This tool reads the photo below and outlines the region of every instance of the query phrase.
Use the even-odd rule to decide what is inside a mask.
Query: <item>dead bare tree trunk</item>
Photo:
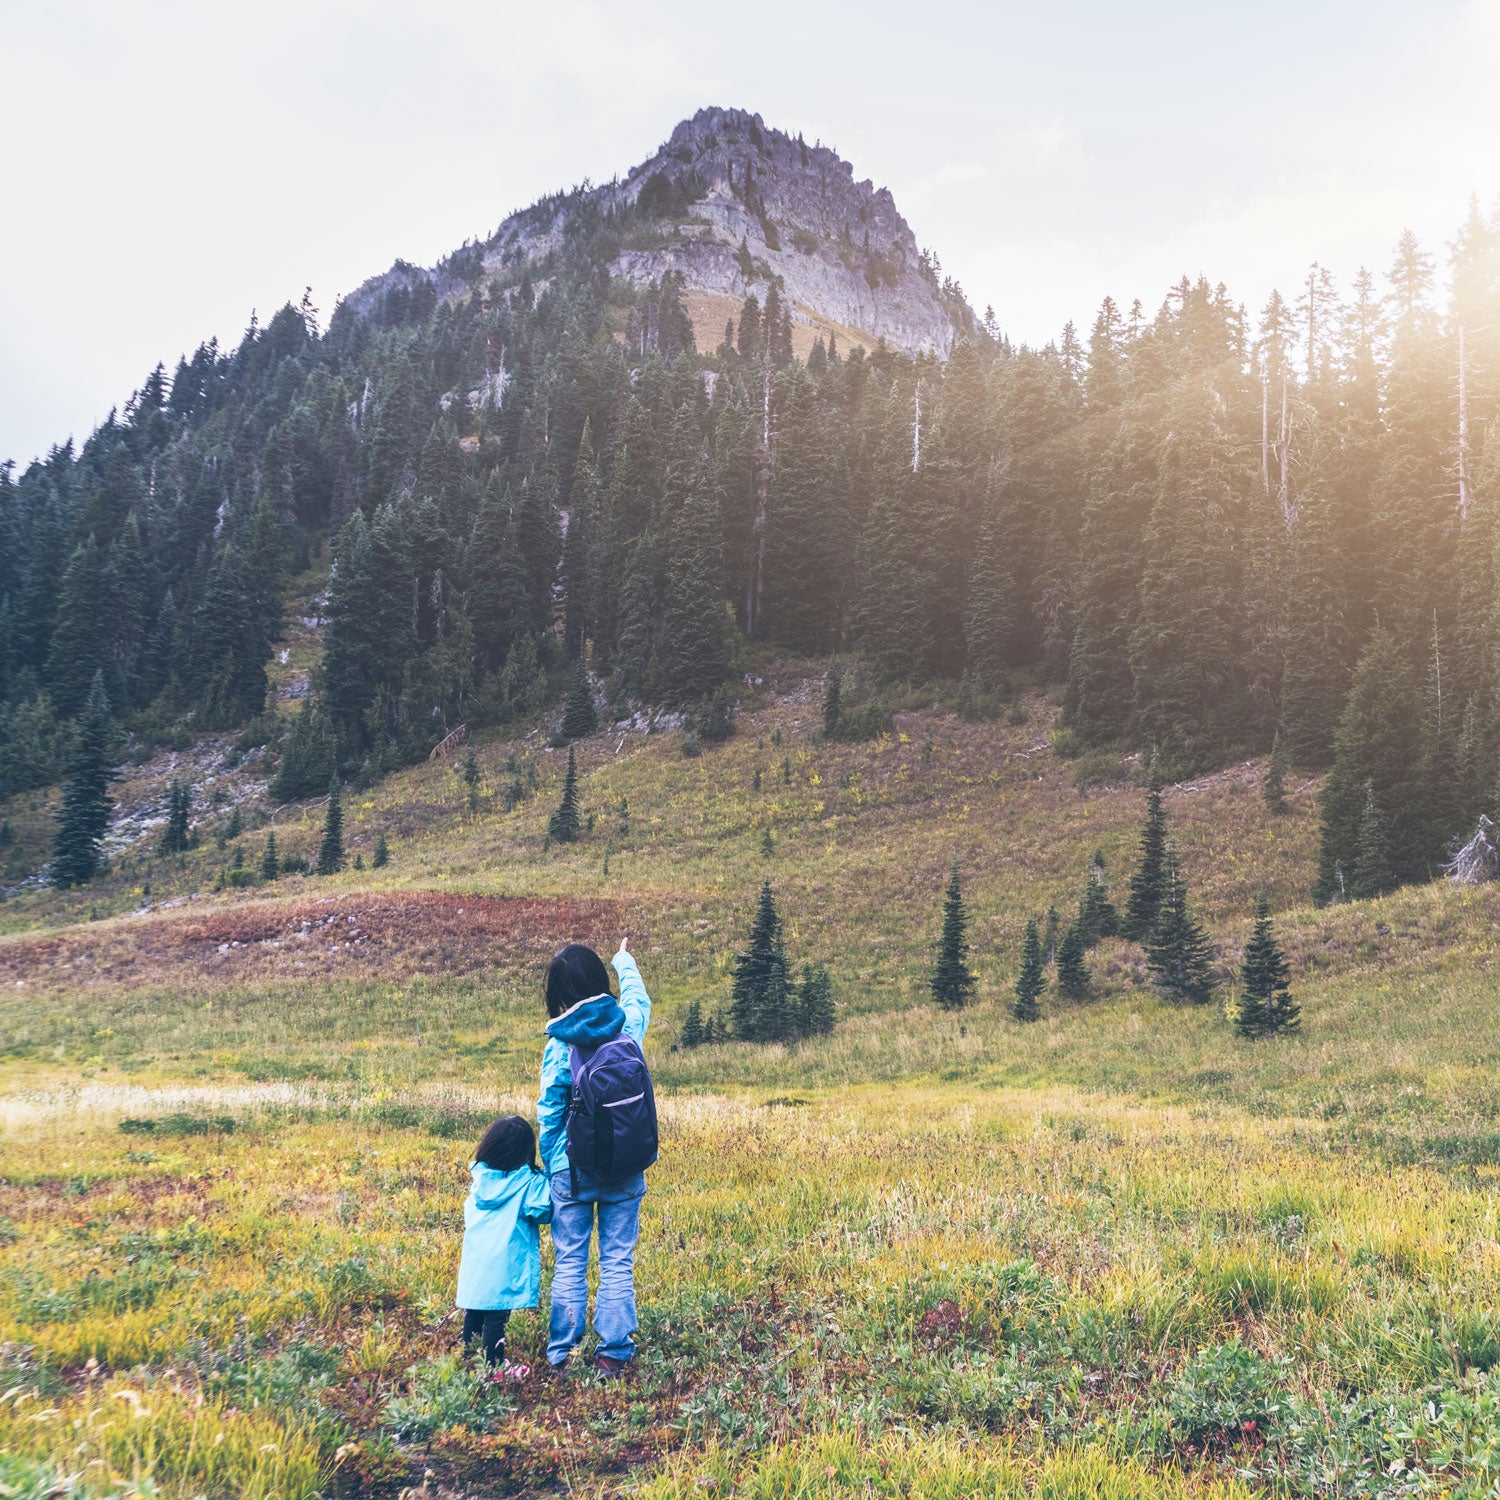
[[[1460,324],[1458,330],[1458,461],[1459,512],[1461,518],[1467,518],[1470,502],[1470,447],[1467,389],[1466,332],[1464,325]]]
[[[1262,392],[1262,428],[1261,451],[1263,488],[1268,497],[1271,491],[1269,464],[1269,378],[1262,368],[1261,378]]]
[[[763,414],[761,440],[757,457],[756,487],[757,493],[757,510],[754,527],[756,541],[754,565],[747,591],[747,633],[753,635],[760,619],[762,602],[771,459],[771,365],[768,342],[763,365]]]
[[[1290,529],[1294,521],[1289,491],[1289,440],[1290,422],[1288,388],[1284,377],[1282,384],[1280,424],[1278,444],[1279,475],[1278,482],[1278,500],[1286,527]]]

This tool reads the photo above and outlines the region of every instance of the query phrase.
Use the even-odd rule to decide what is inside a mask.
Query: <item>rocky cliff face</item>
[[[831,150],[766,127],[758,114],[711,107],[682,122],[658,151],[621,180],[541,202],[506,219],[480,253],[485,274],[513,273],[520,263],[541,264],[577,226],[613,219],[624,226],[608,262],[612,273],[642,286],[675,269],[683,274],[700,346],[713,347],[747,295],[764,300],[772,278],[780,278],[804,350],[819,332],[837,332],[841,343],[885,341],[899,350],[945,355],[972,314],[955,290],[942,291],[888,190],[854,178],[853,167]],[[402,264],[359,289],[350,302],[368,305],[389,285],[411,286],[413,277],[427,277],[441,296],[458,286],[452,261],[427,273]]]

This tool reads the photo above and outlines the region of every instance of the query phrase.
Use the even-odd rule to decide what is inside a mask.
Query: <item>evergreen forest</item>
[[[1104,301],[1085,334],[1071,323],[1045,348],[1015,346],[943,284],[961,332],[947,360],[819,338],[805,359],[793,356],[792,313],[775,282],[710,339],[693,326],[678,273],[638,289],[603,270],[635,217],[691,209],[650,199],[603,216],[575,193],[527,211],[564,225],[548,254],[487,271],[480,246],[465,246],[431,279],[395,276],[322,318],[308,296],[251,325],[233,350],[211,342],[148,377],[87,439],[0,474],[0,798],[52,784],[88,758],[94,786],[108,739],[228,730],[276,749],[278,800],[326,794],[332,778],[369,782],[421,758],[455,729],[531,718],[550,706],[591,729],[596,704],[702,709],[731,695],[755,642],[809,658],[852,653],[875,682],[945,693],[971,716],[997,715],[1022,690],[1054,685],[1065,697],[1061,753],[1140,747],[1170,780],[1276,747],[1278,775],[1326,773],[1317,897],[1332,901],[1430,878],[1494,803],[1500,770],[1500,437],[1500,216],[1474,207],[1441,251],[1402,234],[1383,277],[1362,270],[1343,286],[1315,262],[1302,284],[1250,311],[1221,283],[1184,277],[1155,309]],[[283,732],[266,699],[289,579],[325,569],[323,659],[299,718]]]

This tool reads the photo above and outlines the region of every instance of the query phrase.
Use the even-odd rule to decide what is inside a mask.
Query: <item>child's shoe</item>
[[[594,1359],[595,1368],[601,1376],[607,1379],[622,1378],[629,1370],[629,1361],[601,1354],[597,1354]]]

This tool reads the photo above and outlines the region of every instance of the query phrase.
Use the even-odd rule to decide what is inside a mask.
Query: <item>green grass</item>
[[[790,670],[729,744],[685,760],[676,735],[600,734],[580,747],[589,837],[566,850],[541,846],[562,769],[537,739],[480,741],[480,809],[450,765],[421,766],[346,800],[352,849],[390,839],[390,868],[211,895],[222,856],[210,842],[176,862],[129,855],[88,893],[23,892],[0,908],[0,1485],[37,1494],[73,1475],[86,1495],[394,1495],[424,1475],[465,1494],[1161,1496],[1490,1494],[1500,1471],[1500,1316],[1494,1311],[1500,1123],[1492,979],[1497,894],[1433,887],[1321,913],[1305,905],[1317,830],[1310,786],[1279,819],[1262,808],[1254,762],[1167,794],[1167,811],[1227,976],[1264,885],[1292,960],[1305,1031],[1277,1043],[1237,1041],[1217,1007],[1183,1011],[1156,999],[1129,944],[1095,951],[1096,1000],[1015,1024],[1007,995],[1025,917],[1074,903],[1092,848],[1103,847],[1121,903],[1143,796],[1120,782],[1081,793],[1047,746],[1053,711],[1038,698],[1023,725],[976,725],[910,708],[893,739],[850,747],[816,740],[816,691]],[[470,1143],[496,1111],[530,1109],[540,1048],[539,965],[568,936],[609,945],[629,931],[657,1005],[649,1048],[666,1134],[646,1202],[640,1251],[641,1357],[629,1383],[483,1386],[454,1353],[452,1290]],[[763,874],[776,884],[792,960],[823,958],[835,972],[842,1019],[832,1039],[798,1047],[671,1049],[675,1022],[691,997],[718,1008]],[[949,859],[958,856],[970,905],[980,1001],[956,1017],[927,1005],[923,990]],[[511,813],[500,810],[510,755],[538,762],[538,789]],[[315,807],[276,820],[278,845],[307,853],[321,820]],[[540,1358],[539,1316],[517,1315],[512,1355]],[[286,926],[291,909],[324,923],[305,940]],[[155,903],[202,896],[137,916],[145,882]]]

